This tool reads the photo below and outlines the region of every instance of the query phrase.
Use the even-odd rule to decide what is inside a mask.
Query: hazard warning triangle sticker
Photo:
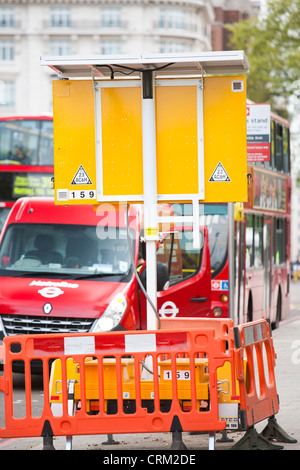
[[[209,182],[229,182],[231,181],[228,175],[221,162],[219,162],[217,166],[211,176],[209,180]]]
[[[81,164],[73,179],[71,183],[71,185],[77,185],[92,184],[92,182],[84,169],[82,165]]]

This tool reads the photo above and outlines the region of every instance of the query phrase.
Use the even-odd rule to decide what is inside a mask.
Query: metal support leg
[[[76,380],[68,380],[67,384],[68,386],[68,413],[71,417],[75,415],[75,409],[74,392],[75,384]],[[70,436],[66,436],[66,450],[72,450],[72,435]]]
[[[209,450],[214,450],[215,446],[215,433],[214,431],[210,431],[209,434]]]
[[[66,450],[72,450],[72,440],[73,436],[66,436]]]
[[[114,440],[113,435],[114,434],[107,434],[107,439],[108,437],[107,441],[101,443],[104,445],[117,445],[121,443],[119,442]]]

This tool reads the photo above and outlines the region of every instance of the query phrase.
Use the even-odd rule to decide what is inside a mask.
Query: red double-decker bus
[[[280,321],[288,316],[290,307],[291,251],[291,178],[289,125],[288,121],[271,112],[271,134],[270,157],[269,161],[249,163],[248,168],[249,182],[248,201],[244,207],[244,219],[235,223],[236,293],[235,308],[239,322],[254,320],[263,316],[271,321],[272,327],[277,327]]]
[[[0,230],[1,230],[7,215],[14,202],[20,197],[25,196],[32,196],[36,195],[40,196],[53,195],[51,188],[51,178],[53,174],[53,119],[49,116],[11,116],[9,117],[0,117]]]
[[[289,315],[289,304],[291,261],[290,235],[291,195],[290,159],[289,123],[271,111],[270,126],[270,158],[266,161],[248,162],[248,202],[243,205],[235,204],[234,239],[234,301],[233,306],[235,322],[240,323],[258,319],[262,317],[269,319],[273,327],[277,327],[280,321]],[[208,227],[210,242],[211,270],[211,297],[212,303],[210,317],[229,317],[229,261],[228,238],[229,225],[227,204],[200,204],[200,224]],[[188,216],[192,206],[185,205],[180,208]]]

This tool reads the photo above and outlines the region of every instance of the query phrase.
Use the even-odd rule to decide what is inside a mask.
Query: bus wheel
[[[281,312],[282,308],[281,299],[281,291],[279,290],[277,303],[276,312],[276,317],[275,322],[272,323],[272,329],[275,329],[279,327],[279,323],[281,319]]]
[[[247,322],[251,322],[253,319],[253,313],[252,298],[252,294],[250,294],[248,302],[247,315]]]

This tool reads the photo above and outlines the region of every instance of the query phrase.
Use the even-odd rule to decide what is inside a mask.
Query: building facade
[[[24,115],[51,113],[52,107],[51,81],[55,77],[48,68],[40,66],[40,57],[47,55],[88,55],[109,54],[109,55],[150,53],[178,53],[217,50],[225,50],[226,38],[225,23],[241,19],[253,13],[253,1],[247,0],[89,0],[0,0],[0,116],[15,114]]]
[[[211,34],[212,38],[212,50],[229,50],[230,48],[229,42],[230,34],[229,30],[224,25],[235,23],[247,19],[252,16],[258,16],[260,9],[260,0],[213,0],[214,11],[215,17],[212,26]]]
[[[211,24],[214,18],[214,10],[209,0],[157,1],[131,0],[127,1],[83,0],[66,0],[62,2],[31,0],[13,1],[0,3],[0,115],[15,114],[36,114],[51,112],[52,105],[51,94],[51,82],[53,78],[51,71],[40,65],[40,56],[51,55],[92,55],[107,54],[111,55],[128,54],[136,55],[142,52],[164,53],[211,50]]]

